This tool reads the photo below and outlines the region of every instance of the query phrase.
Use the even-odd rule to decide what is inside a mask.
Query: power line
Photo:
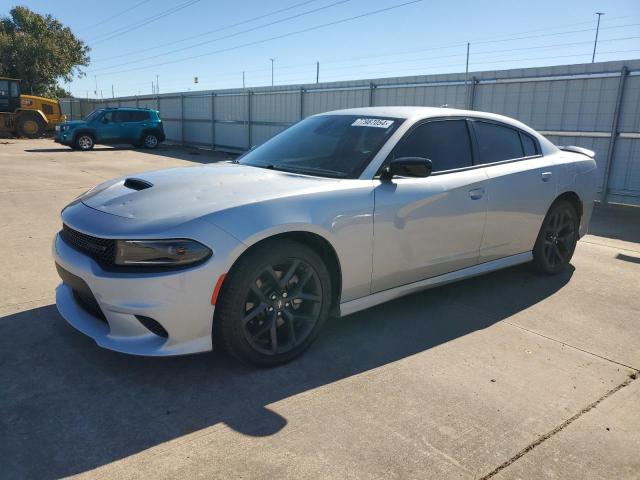
[[[93,61],[105,61],[113,59],[121,58],[125,56],[133,55],[162,48],[166,46],[170,46],[190,40],[233,28],[238,26],[281,13],[285,11],[291,10],[310,3],[314,3],[320,0],[306,0],[285,8],[280,9],[232,24],[221,27],[198,34],[169,42],[153,46],[148,48],[122,53],[116,56],[108,57]]]
[[[419,3],[425,0],[411,0],[406,2],[388,7],[367,12],[357,15],[322,24],[291,32],[274,36],[259,40],[221,49],[214,51],[182,58],[171,61],[163,62],[151,65],[147,65],[137,68],[105,73],[104,75],[111,75],[146,69],[164,65],[177,63],[192,59],[199,58],[246,47],[269,42],[275,40],[316,30],[366,17],[404,7],[410,5]]]
[[[198,47],[203,45],[212,43],[230,38],[280,23],[314,13],[342,4],[352,1],[353,0],[339,0],[330,4],[283,18],[244,30],[212,39],[165,52],[152,56],[126,62],[94,70],[98,72],[137,63],[142,60],[146,61]]]
[[[188,0],[188,1],[166,10],[141,21],[136,22],[120,28],[105,35],[108,36],[100,36],[98,39],[91,42],[93,45],[101,43],[139,28],[191,6],[196,3],[197,3],[201,0]]]
[[[143,0],[130,7],[111,16],[101,20],[100,21],[85,27],[81,27],[80,31],[87,30],[93,28],[97,26],[103,25],[108,22],[131,11],[140,6],[152,0]]]

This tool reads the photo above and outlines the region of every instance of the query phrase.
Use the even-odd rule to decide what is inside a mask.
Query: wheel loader
[[[19,136],[30,138],[37,138],[41,136],[48,130],[52,130],[56,123],[64,122],[66,118],[62,113],[59,101],[37,96],[20,94],[20,80],[0,76],[0,132],[5,132]]]

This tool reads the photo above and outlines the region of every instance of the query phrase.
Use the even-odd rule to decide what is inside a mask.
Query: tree
[[[59,81],[69,82],[75,76],[84,76],[81,67],[88,66],[90,48],[73,34],[71,30],[50,15],[43,16],[25,7],[15,7],[9,12],[9,16],[0,17],[0,76],[21,79],[21,89],[24,93],[58,98],[66,93],[59,85]]]

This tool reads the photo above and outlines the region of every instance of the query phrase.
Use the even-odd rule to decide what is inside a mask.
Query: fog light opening
[[[140,322],[143,326],[156,335],[164,338],[168,338],[168,333],[161,324],[154,319],[149,317],[138,315],[134,315]]]

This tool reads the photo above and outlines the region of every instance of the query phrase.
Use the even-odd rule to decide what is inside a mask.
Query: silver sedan
[[[575,147],[556,147],[533,129],[508,117],[474,111],[416,107],[376,107],[329,112],[304,119],[233,162],[142,173],[105,182],[85,193],[62,211],[62,228],[52,247],[62,281],[56,292],[57,309],[68,322],[106,348],[137,355],[166,356],[209,351],[215,343],[242,360],[261,365],[275,365],[296,357],[312,343],[329,315],[347,315],[412,292],[526,262],[545,274],[557,274],[567,267],[579,238],[587,232],[595,197],[596,167],[593,152]]]

